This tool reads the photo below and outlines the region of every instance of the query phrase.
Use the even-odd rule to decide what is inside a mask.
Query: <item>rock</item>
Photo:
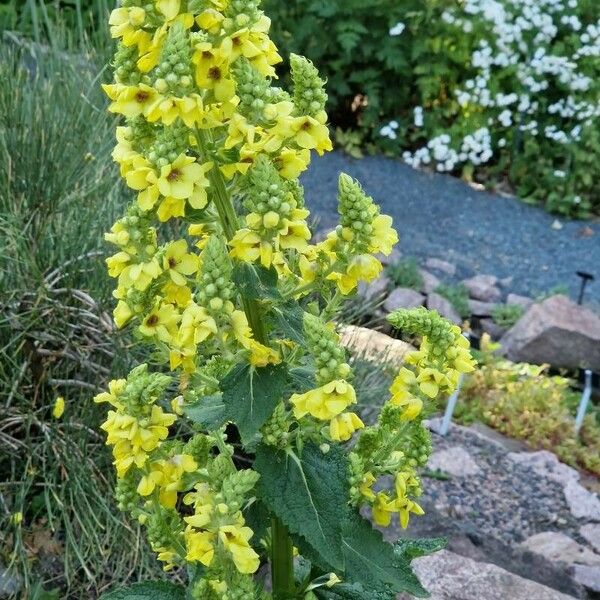
[[[589,524],[584,525],[580,528],[579,532],[582,537],[596,550],[596,552],[600,553],[600,524],[593,524],[589,523]]]
[[[462,319],[452,305],[449,300],[434,292],[428,294],[427,301],[427,307],[431,310],[435,310],[443,317],[456,324],[462,324]]]
[[[534,299],[522,295],[511,293],[507,295],[506,303],[510,305],[517,305],[521,306],[526,309],[527,309],[534,303]]]
[[[404,357],[410,352],[416,351],[414,347],[407,343],[368,328],[350,325],[344,325],[339,330],[340,337],[342,345],[352,350],[367,360],[376,361],[386,361],[395,367],[399,367],[404,361]]]
[[[23,583],[20,575],[5,568],[0,562],[0,598],[15,598],[22,587]]]
[[[497,340],[501,338],[505,334],[506,330],[497,324],[490,318],[484,318],[479,321],[482,330],[490,335],[492,339]]]
[[[573,577],[575,580],[586,588],[595,592],[600,592],[600,567],[596,566],[578,565],[574,565],[573,570]]]
[[[578,305],[563,295],[556,295],[540,303],[533,304],[521,318],[501,339],[502,351],[511,361],[539,364],[547,363],[555,367],[578,368],[583,367],[600,371],[600,317],[588,309]]]
[[[428,462],[428,468],[432,470],[440,470],[453,476],[460,477],[466,477],[474,475],[480,472],[481,470],[468,451],[463,446],[456,446],[448,449],[434,452],[431,456]]]
[[[533,535],[520,544],[522,547],[534,553],[539,554],[552,561],[557,562],[562,562],[570,565],[579,564],[594,566],[600,566],[600,556],[574,540],[565,534],[553,531],[547,531]]]
[[[421,289],[422,293],[429,294],[435,291],[440,284],[440,280],[436,276],[429,272],[423,269],[420,269],[420,272],[423,282]]]
[[[600,521],[600,500],[597,495],[590,492],[575,480],[569,480],[565,486],[563,491],[568,505],[574,517],[594,521]]]
[[[498,282],[501,287],[506,288],[510,287],[513,284],[514,278],[513,276],[509,276],[507,277],[499,280]]]
[[[556,455],[546,450],[532,452],[511,452],[507,454],[507,457],[514,462],[527,466],[541,476],[546,477],[562,485],[570,481],[578,482],[579,478],[579,474],[577,470],[560,462]]]
[[[367,301],[376,300],[383,296],[386,291],[391,287],[391,283],[388,277],[383,274],[374,281],[370,283],[360,282],[358,286],[358,294]]]
[[[498,302],[501,298],[501,293],[497,286],[498,278],[491,275],[477,275],[462,282],[464,286],[468,289],[471,298],[485,302]]]
[[[493,311],[497,305],[496,303],[487,302],[483,302],[473,299],[469,299],[468,303],[471,314],[475,316],[482,317],[487,317],[491,316]]]
[[[430,600],[574,600],[573,596],[564,594],[546,586],[511,573],[493,564],[473,560],[446,550],[443,550],[434,554],[414,560],[412,565],[423,586],[431,593]],[[399,598],[408,600],[409,596],[402,594]]]
[[[445,273],[451,276],[455,275],[456,271],[456,266],[453,264],[448,262],[441,259],[434,258],[430,258],[425,261],[425,266],[430,269]]]
[[[402,254],[398,249],[394,248],[390,254],[386,256],[382,253],[377,253],[376,257],[381,263],[384,267],[402,261]]]
[[[396,288],[388,296],[384,303],[384,310],[388,313],[401,308],[413,308],[424,305],[424,297],[418,292],[409,288]]]

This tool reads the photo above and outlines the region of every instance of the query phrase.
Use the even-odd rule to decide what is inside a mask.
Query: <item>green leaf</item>
[[[273,268],[267,269],[261,266],[252,265],[245,263],[237,263],[233,270],[232,279],[241,295],[246,298],[256,300],[281,300],[281,295],[277,287],[278,278],[276,270]]]
[[[346,566],[344,580],[350,583],[358,583],[368,590],[378,591],[382,593],[392,592],[396,593],[407,592],[416,597],[426,598],[429,594],[421,585],[411,568],[409,555],[397,550],[393,546],[385,542],[381,533],[373,528],[370,522],[362,518],[358,513],[348,511],[348,516],[344,523],[342,544],[342,548]]]
[[[343,557],[341,549],[342,533],[341,529],[347,509],[348,495],[348,469],[346,456],[340,448],[333,446],[325,455],[316,444],[310,442],[304,446],[302,454],[298,455],[291,450],[285,451],[262,445],[257,449],[254,467],[261,475],[258,485],[259,496],[278,518],[287,526],[291,533],[302,537],[327,565],[334,569],[343,569]]]
[[[341,583],[335,585],[329,589],[324,587],[315,590],[315,594],[319,599],[326,600],[395,600],[397,594],[395,592],[372,589],[365,589],[361,584],[355,584]]]
[[[126,588],[122,588],[106,594],[102,595],[100,600],[185,600],[185,590],[182,586],[172,583],[164,581],[157,581],[155,582],[146,582],[135,584]]]
[[[246,362],[235,366],[225,377],[221,382],[222,398],[225,408],[225,418],[234,422],[238,428],[244,445],[250,444],[252,439],[270,416],[281,399],[288,379],[288,370],[284,364],[256,368]]]
[[[291,393],[303,393],[317,387],[314,366],[313,368],[307,367],[296,367],[291,369],[290,370],[290,385]]]
[[[394,551],[404,559],[411,561],[416,558],[428,555],[443,549],[447,544],[447,538],[441,538],[415,539],[411,538],[400,538],[394,545]]]
[[[227,421],[226,412],[226,407],[221,394],[214,394],[216,395],[206,396],[196,402],[185,407],[184,411],[188,418],[192,421],[199,424],[207,430],[214,430],[219,428]]]
[[[301,344],[305,343],[305,338],[303,332],[303,325],[304,311],[294,299],[277,306],[271,307],[271,317],[273,320],[275,328],[279,330],[284,336],[291,340]]]

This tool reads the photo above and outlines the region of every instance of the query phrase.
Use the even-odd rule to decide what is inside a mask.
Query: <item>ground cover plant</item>
[[[286,50],[301,52],[323,67],[330,82],[332,115],[337,126],[362,133],[362,146],[370,150],[378,148],[413,165],[477,178],[487,183],[509,181],[520,197],[542,204],[549,210],[569,216],[585,216],[600,210],[600,199],[593,184],[597,177],[599,96],[600,4],[591,0],[467,0],[431,0],[399,3],[386,0],[371,3],[303,0],[288,3],[270,2],[278,40]],[[359,143],[351,134],[343,135],[342,145],[351,149]]]
[[[367,427],[352,409],[358,401],[351,368],[331,319],[360,283],[373,281],[383,270],[376,253],[390,254],[398,237],[391,224],[357,182],[341,174],[338,198],[340,224],[322,241],[313,245],[298,175],[307,168],[311,155],[332,149],[326,122],[324,82],[311,62],[298,55],[291,56],[291,93],[273,85],[274,67],[281,59],[268,35],[269,22],[255,0],[220,2],[163,0],[143,8],[131,0],[110,14],[111,33],[118,41],[114,62],[115,83],[104,86],[113,112],[123,116],[113,156],[135,198],[105,238],[118,249],[107,261],[110,275],[117,279],[115,321],[119,328],[128,327],[152,352],[124,378],[113,380],[96,401],[109,407],[103,429],[113,453],[119,506],[145,527],[151,545],[164,567],[186,579],[185,586],[164,580],[118,589],[105,598],[147,598],[390,598],[402,590],[419,597],[427,595],[410,569],[410,559],[442,547],[439,540],[401,540],[390,546],[358,510],[369,506],[376,524],[387,526],[395,516],[405,528],[411,515],[421,515],[418,467],[427,462],[428,433],[422,422],[424,406],[455,388],[460,373],[473,370],[474,364],[460,329],[424,308],[390,314],[389,323],[409,334],[423,336],[420,349],[412,353],[394,380],[376,423]],[[269,563],[273,593],[263,588],[264,577],[256,575],[261,565]],[[394,484],[375,490],[385,475]]]
[[[111,495],[110,455],[97,431],[101,416],[88,398],[106,383],[110,369],[123,368],[134,354],[128,341],[116,335],[110,319],[111,291],[105,276],[101,235],[114,219],[123,198],[110,156],[114,130],[97,77],[100,68],[91,53],[68,54],[32,44],[10,44],[0,46],[0,256],[0,511],[0,561],[7,591],[14,582],[14,597],[43,598],[46,591],[57,598],[92,598],[113,579],[125,577],[133,571],[149,575],[157,570],[138,525],[119,514]]]
[[[468,423],[479,420],[509,436],[526,441],[533,448],[551,450],[566,464],[600,475],[600,413],[592,407],[585,420],[579,436],[574,432],[574,418],[581,393],[571,390],[571,381],[565,377],[547,375],[547,367],[511,362],[497,356],[498,344],[491,343],[487,334],[482,338],[481,351],[477,356],[481,367],[465,379],[456,413],[459,420]]]

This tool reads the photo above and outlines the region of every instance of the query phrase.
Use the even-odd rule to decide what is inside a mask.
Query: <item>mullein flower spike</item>
[[[113,157],[133,197],[131,205],[105,236],[116,252],[106,260],[109,275],[116,279],[114,319],[118,328],[129,326],[137,338],[153,347],[152,370],[144,363],[123,379],[116,379],[95,400],[110,406],[103,428],[115,462],[118,506],[146,527],[151,546],[166,568],[199,566],[190,597],[222,600],[263,598],[252,577],[260,565],[260,550],[270,536],[260,541],[246,522],[247,510],[256,503],[258,475],[249,459],[242,470],[224,431],[228,415],[218,420],[227,393],[235,395],[237,406],[252,401],[249,419],[261,419],[246,450],[252,453],[258,443],[278,451],[299,454],[307,442],[324,451],[357,436],[348,462],[352,504],[371,506],[377,522],[387,525],[395,513],[405,526],[409,515],[422,512],[415,499],[421,491],[416,469],[427,461],[431,443],[421,423],[423,407],[439,394],[451,392],[459,373],[471,369],[471,359],[459,333],[428,313],[395,314],[392,323],[424,336],[421,348],[399,373],[377,424],[367,428],[353,409],[358,402],[352,372],[330,316],[331,307],[353,293],[360,282],[370,282],[383,270],[377,254],[389,255],[398,238],[391,221],[353,179],[342,173],[339,183],[340,225],[319,243],[312,243],[299,175],[309,166],[312,151],[321,154],[332,149],[327,123],[325,86],[312,62],[300,56],[291,56],[292,93],[274,85],[276,65],[282,60],[268,34],[270,25],[257,0],[125,0],[110,14],[110,32],[117,42],[113,83],[104,86],[111,112],[119,116]],[[313,373],[303,385],[283,384],[270,412],[257,409],[254,386],[300,367]],[[373,484],[383,475],[393,475],[394,490],[373,492]],[[314,580],[313,586],[335,586],[341,579],[335,572]],[[208,410],[209,419],[187,420],[190,408]],[[321,313],[319,303],[301,304],[306,297],[318,295],[329,308]],[[241,381],[250,383],[247,392],[236,394]],[[58,419],[63,408],[58,401],[53,412]]]

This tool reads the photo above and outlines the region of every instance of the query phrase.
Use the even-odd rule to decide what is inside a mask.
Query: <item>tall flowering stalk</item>
[[[114,457],[119,507],[146,526],[149,541],[166,570],[187,568],[189,599],[392,598],[400,591],[425,594],[409,567],[410,558],[438,547],[430,542],[387,545],[357,510],[370,505],[376,522],[387,526],[395,514],[405,528],[411,514],[420,515],[418,467],[426,463],[431,446],[422,422],[423,406],[455,387],[459,374],[474,367],[460,330],[428,311],[397,312],[389,319],[397,326],[425,337],[396,379],[376,425],[367,428],[353,409],[357,402],[352,370],[330,318],[361,282],[371,282],[383,270],[376,254],[389,254],[398,238],[390,220],[349,176],[339,176],[340,225],[319,243],[312,243],[299,175],[309,165],[312,150],[322,154],[331,148],[324,108],[327,96],[316,68],[302,56],[291,56],[293,92],[272,85],[280,56],[268,35],[270,22],[254,0],[125,0],[110,16],[111,33],[119,41],[114,61],[115,83],[103,86],[111,101],[109,110],[123,116],[113,156],[136,198],[105,238],[119,249],[107,262],[110,275],[116,279],[114,321],[153,347],[152,357],[95,399],[111,406],[103,428]],[[163,582],[145,586],[152,598],[182,597],[179,587]],[[265,591],[258,567],[270,561],[272,593]],[[390,489],[374,484],[390,474],[394,481]]]

